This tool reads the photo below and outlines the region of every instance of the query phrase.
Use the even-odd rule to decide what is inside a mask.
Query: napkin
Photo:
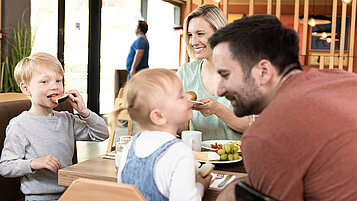
[[[224,188],[236,178],[237,177],[233,175],[223,187],[218,187],[219,184],[225,180],[225,178],[229,175],[224,175],[224,177],[220,179],[217,179],[210,184],[209,188],[223,189]],[[214,173],[211,173],[212,177],[212,179],[216,177],[218,175]]]

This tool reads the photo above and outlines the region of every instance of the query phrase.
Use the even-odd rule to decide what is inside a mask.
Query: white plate
[[[206,141],[201,142],[201,147],[206,149],[209,150],[214,150],[216,149],[211,148],[211,144],[216,144],[217,141],[217,144],[222,144],[222,145],[230,142],[239,141],[237,140],[208,140]],[[237,151],[240,153],[241,151],[242,150]]]
[[[238,162],[242,160],[242,158],[240,155],[238,160],[227,161],[213,160],[209,160],[211,163],[216,164],[221,164],[234,163]],[[203,160],[198,160],[196,161],[203,162],[208,162]],[[204,151],[203,153],[205,153]]]

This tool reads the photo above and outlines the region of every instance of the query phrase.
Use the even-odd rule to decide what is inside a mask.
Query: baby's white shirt
[[[191,149],[182,142],[178,142],[169,147],[157,161],[154,167],[154,177],[158,190],[171,201],[189,201],[202,200],[204,192],[204,186],[200,183],[196,183],[196,174],[194,154]],[[135,152],[138,157],[145,157],[151,154],[166,142],[175,138],[172,134],[166,132],[152,131],[143,131],[136,141]],[[128,152],[132,142],[129,142],[123,151],[120,156],[120,162],[118,170],[118,183],[121,183],[121,173],[124,167]]]

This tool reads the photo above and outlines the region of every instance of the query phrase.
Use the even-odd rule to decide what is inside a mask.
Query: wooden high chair
[[[63,194],[58,201],[105,201],[114,200],[137,201],[146,201],[145,197],[142,194],[134,185],[126,184],[121,184],[113,182],[82,178],[79,178],[72,183]]]
[[[127,133],[129,137],[133,135],[133,123],[127,111],[128,110],[125,110],[121,112],[118,117],[118,120],[124,120],[128,121]],[[114,150],[115,149],[115,145],[113,145],[116,128],[116,125],[111,125],[108,142],[107,150],[107,154]],[[124,88],[120,88],[117,98],[115,100],[114,109],[119,108],[119,107],[123,102],[123,100]]]

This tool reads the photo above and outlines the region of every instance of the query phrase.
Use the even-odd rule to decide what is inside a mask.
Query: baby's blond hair
[[[112,112],[110,122],[112,123],[117,122],[118,117],[119,113],[125,109],[127,109],[130,116],[132,120],[139,123],[142,128],[151,123],[150,116],[151,111],[156,108],[160,108],[160,104],[164,101],[169,91],[172,90],[172,87],[181,82],[175,73],[170,70],[166,69],[156,68],[158,69],[144,69],[139,72],[127,82],[124,88],[123,104],[121,105]]]
[[[57,58],[47,53],[43,52],[39,52],[27,57],[26,57],[19,61],[15,68],[14,75],[16,81],[19,86],[20,86],[21,81],[28,85],[32,78],[34,72],[40,70],[45,69],[45,70],[49,69],[54,71],[62,76],[64,75],[64,71],[61,64],[57,59]]]

